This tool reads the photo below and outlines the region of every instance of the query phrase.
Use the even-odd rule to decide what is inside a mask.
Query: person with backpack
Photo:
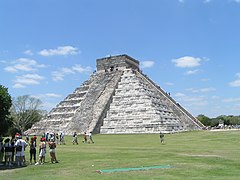
[[[10,138],[6,138],[8,139],[5,139],[4,143],[5,157],[5,166],[9,166],[8,167],[12,166],[11,160],[12,152],[12,146],[10,140]]]
[[[24,158],[25,155],[24,154],[25,149],[27,146],[28,145],[25,140],[23,140],[21,135],[18,135],[16,136],[17,140],[15,143],[16,151],[16,161],[18,166],[23,166]]]

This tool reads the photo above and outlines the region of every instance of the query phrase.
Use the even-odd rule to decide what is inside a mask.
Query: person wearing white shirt
[[[27,147],[27,144],[25,140],[23,140],[21,136],[17,136],[16,139],[17,137],[17,141],[15,142],[16,152],[16,162],[18,166],[23,166],[23,161],[25,148]]]

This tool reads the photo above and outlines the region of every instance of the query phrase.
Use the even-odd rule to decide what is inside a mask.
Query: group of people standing
[[[44,164],[45,162],[46,151],[47,145],[49,146],[49,150],[51,161],[51,163],[58,163],[56,156],[56,151],[55,153],[56,145],[54,137],[52,137],[47,141],[45,137],[43,137],[40,139],[39,150],[39,159],[37,163],[35,158],[34,161],[35,159],[35,165]],[[31,162],[31,157],[30,159],[30,164]]]
[[[26,160],[24,152],[26,147],[28,146],[28,143],[24,140],[23,140],[21,135],[18,132],[16,135],[11,138],[11,139],[7,137],[5,140],[0,135],[0,150],[1,148],[0,157],[0,162],[3,162],[3,158],[5,161],[4,161],[6,166],[9,167],[13,166],[16,163],[17,166],[23,166]]]
[[[51,159],[52,164],[53,162],[58,163],[55,152],[56,145],[54,137],[51,137],[47,142],[45,137],[40,138],[39,149],[39,157],[38,162],[36,158],[37,152],[37,137],[35,134],[30,140],[28,135],[26,135],[26,139],[23,139],[21,135],[18,133],[13,137],[11,139],[7,137],[5,140],[0,136],[0,163],[4,161],[3,160],[4,158],[5,165],[6,167],[10,167],[14,165],[18,166],[18,167],[26,165],[26,161],[25,152],[27,146],[29,146],[30,158],[30,164],[34,163],[35,165],[42,164],[45,162],[45,158],[47,150],[47,146],[49,147],[49,151]]]

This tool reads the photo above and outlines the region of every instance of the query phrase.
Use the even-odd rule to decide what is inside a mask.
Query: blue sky
[[[41,99],[43,103],[43,109],[49,110],[71,93],[85,81],[96,68],[96,59],[112,55],[127,54],[140,61],[142,71],[167,92],[170,92],[172,97],[194,115],[204,114],[210,117],[215,117],[219,115],[240,115],[240,0],[123,0],[119,1],[105,0],[38,0],[34,1],[26,0],[0,0],[0,83],[9,89],[9,93],[14,97],[28,94]]]

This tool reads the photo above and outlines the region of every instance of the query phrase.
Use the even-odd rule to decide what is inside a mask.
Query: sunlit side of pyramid
[[[200,122],[181,106],[145,75],[139,71],[139,62],[127,55],[120,55],[97,59],[97,71],[92,74],[88,80],[84,82],[81,86],[75,89],[73,93],[68,95],[65,99],[49,112],[47,116],[33,126],[28,132],[39,134],[46,131],[55,132],[63,132],[66,134],[72,134],[76,131],[77,133],[90,132],[105,134],[120,134],[143,133],[158,133],[161,131],[167,133],[195,130],[199,130],[204,127]]]

